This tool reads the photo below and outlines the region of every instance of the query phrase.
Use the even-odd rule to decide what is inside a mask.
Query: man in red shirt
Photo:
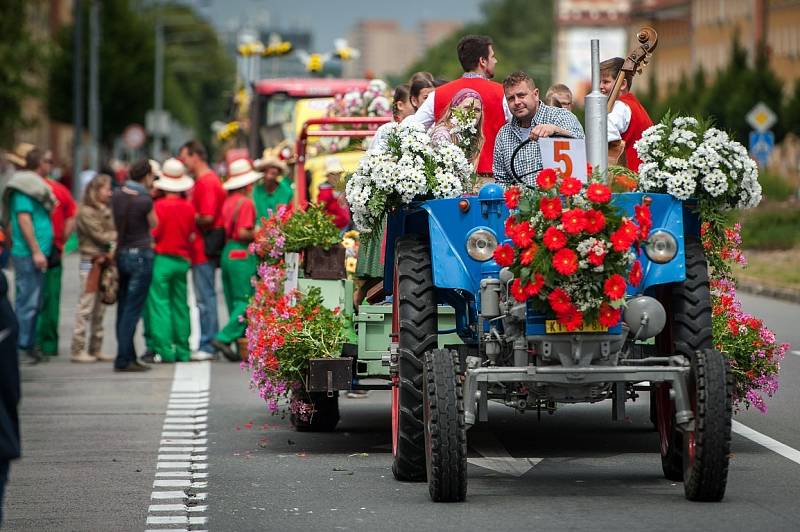
[[[195,219],[196,214],[193,206],[183,195],[195,185],[192,179],[185,175],[185,166],[176,159],[169,159],[164,163],[160,179],[153,185],[165,193],[155,202],[154,208],[158,222],[152,232],[155,246],[155,255],[152,278],[147,299],[147,312],[151,325],[149,345],[162,362],[189,361],[191,356],[189,341],[191,329],[187,293],[186,275],[190,268],[196,240],[199,236]]]
[[[627,167],[634,171],[638,172],[641,161],[634,146],[635,142],[639,140],[646,129],[653,125],[652,121],[647,112],[635,96],[630,92],[633,78],[632,74],[626,74],[622,82],[618,98],[608,116],[608,143],[620,140],[624,141],[625,156]],[[602,93],[607,95],[611,92],[618,74],[624,63],[624,58],[617,57],[600,62],[600,88]]]
[[[511,117],[501,84],[490,80],[494,77],[497,60],[494,53],[492,38],[487,36],[467,35],[460,40],[457,47],[458,58],[464,71],[463,77],[438,87],[425,100],[416,113],[404,121],[419,123],[427,129],[444,115],[454,95],[465,87],[474,90],[481,96],[483,104],[483,122],[482,129],[484,140],[477,166],[477,173],[486,176],[492,175],[494,145],[496,136],[500,129]]]
[[[192,263],[192,275],[200,318],[200,341],[198,351],[192,355],[192,360],[209,360],[215,358],[216,350],[211,343],[218,331],[218,322],[215,277],[215,268],[220,266],[220,258],[225,241],[222,216],[222,206],[226,198],[226,193],[222,186],[221,180],[209,166],[207,160],[207,152],[200,142],[193,140],[183,145],[179,152],[179,158],[194,177],[195,181],[190,200],[196,212],[196,220],[203,242],[203,253],[195,253]]]
[[[70,192],[65,186],[53,179],[48,178],[53,162],[52,152],[48,150],[44,155],[37,172],[50,187],[56,197],[56,203],[51,213],[51,219],[53,230],[53,246],[48,261],[48,265],[45,275],[42,300],[42,308],[37,321],[37,342],[43,356],[54,356],[58,355],[60,298],[62,275],[63,271],[61,258],[66,241],[74,230],[77,211],[77,205]]]
[[[228,322],[218,333],[212,343],[218,349],[231,361],[241,360],[229,346],[244,335],[246,326],[243,320],[250,299],[254,291],[251,279],[256,272],[257,264],[255,256],[248,251],[249,243],[253,240],[256,221],[256,212],[254,203],[251,198],[253,184],[264,175],[254,171],[249,161],[244,158],[231,162],[228,178],[223,187],[230,192],[223,206],[223,221],[227,240],[221,260],[223,291],[230,318]]]

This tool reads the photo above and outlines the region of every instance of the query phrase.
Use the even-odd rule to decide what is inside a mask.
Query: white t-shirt
[[[628,105],[621,101],[617,100],[614,104],[612,111],[608,114],[607,127],[608,142],[619,140],[621,140],[622,133],[626,132],[630,125],[631,117],[631,110]]]

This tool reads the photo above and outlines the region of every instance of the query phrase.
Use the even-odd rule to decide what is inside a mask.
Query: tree
[[[38,7],[43,1],[27,2],[23,0],[0,0],[0,75],[0,127],[0,146],[11,147],[15,139],[15,131],[30,125],[23,115],[23,103],[25,99],[37,93],[36,75],[40,72],[43,59],[42,44],[33,38],[27,23],[27,14]]]
[[[553,2],[548,0],[488,0],[482,7],[484,17],[483,21],[466,26],[428,51],[425,56],[409,69],[406,78],[415,71],[430,71],[436,78],[455,79],[463,73],[456,54],[456,45],[462,36],[468,34],[483,34],[491,36],[495,42],[494,49],[498,59],[495,79],[500,80],[513,71],[520,70],[526,71],[535,79],[537,86],[546,88],[550,85],[551,54],[553,30]]]

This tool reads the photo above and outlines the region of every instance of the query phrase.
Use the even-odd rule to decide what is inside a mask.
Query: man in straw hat
[[[253,289],[250,278],[256,273],[257,264],[255,256],[248,252],[248,245],[253,240],[256,217],[255,205],[250,197],[254,183],[264,175],[253,170],[249,161],[244,158],[231,162],[229,169],[229,175],[223,186],[229,193],[222,209],[222,215],[227,242],[223,250],[221,261],[223,291],[230,318],[227,324],[221,329],[212,342],[213,346],[218,349],[231,361],[239,360],[229,345],[244,336],[245,324],[241,319],[245,314]]]
[[[153,185],[164,193],[155,203],[154,208],[158,222],[153,231],[155,250],[152,281],[148,292],[147,312],[150,323],[150,348],[159,355],[162,362],[189,361],[191,356],[189,338],[191,330],[189,309],[187,301],[187,274],[190,268],[196,241],[200,238],[195,219],[195,209],[185,196],[194,185],[194,181],[185,174],[185,167],[179,160],[172,158],[164,162],[160,177]]]
[[[255,187],[253,191],[253,199],[256,209],[257,219],[268,218],[275,212],[280,205],[290,205],[293,199],[293,190],[290,181],[285,177],[288,173],[288,167],[284,162],[274,155],[265,155],[262,159],[254,161],[254,166],[264,174],[261,186]]]
[[[13,174],[3,193],[3,227],[11,227],[11,254],[15,272],[15,310],[19,324],[18,347],[23,363],[35,364],[41,361],[41,356],[34,347],[36,336],[36,326],[42,306],[45,274],[50,253],[53,246],[53,229],[49,214],[55,206],[55,198],[52,191],[43,178],[45,166],[43,162],[44,154],[40,149],[33,147],[23,153],[6,154],[14,164],[24,160],[24,167]]]

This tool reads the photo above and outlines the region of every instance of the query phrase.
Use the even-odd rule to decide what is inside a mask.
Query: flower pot
[[[310,392],[324,392],[331,393],[340,390],[352,390],[353,368],[353,358],[349,357],[342,357],[340,358],[315,358],[309,359],[309,369],[308,386],[307,390]]]
[[[305,250],[304,270],[306,278],[321,279],[346,279],[345,260],[346,249],[340,245],[336,245],[327,250],[317,246],[310,247]]]
[[[238,338],[236,342],[237,351],[243,362],[248,362],[249,360],[248,342],[247,338]]]

